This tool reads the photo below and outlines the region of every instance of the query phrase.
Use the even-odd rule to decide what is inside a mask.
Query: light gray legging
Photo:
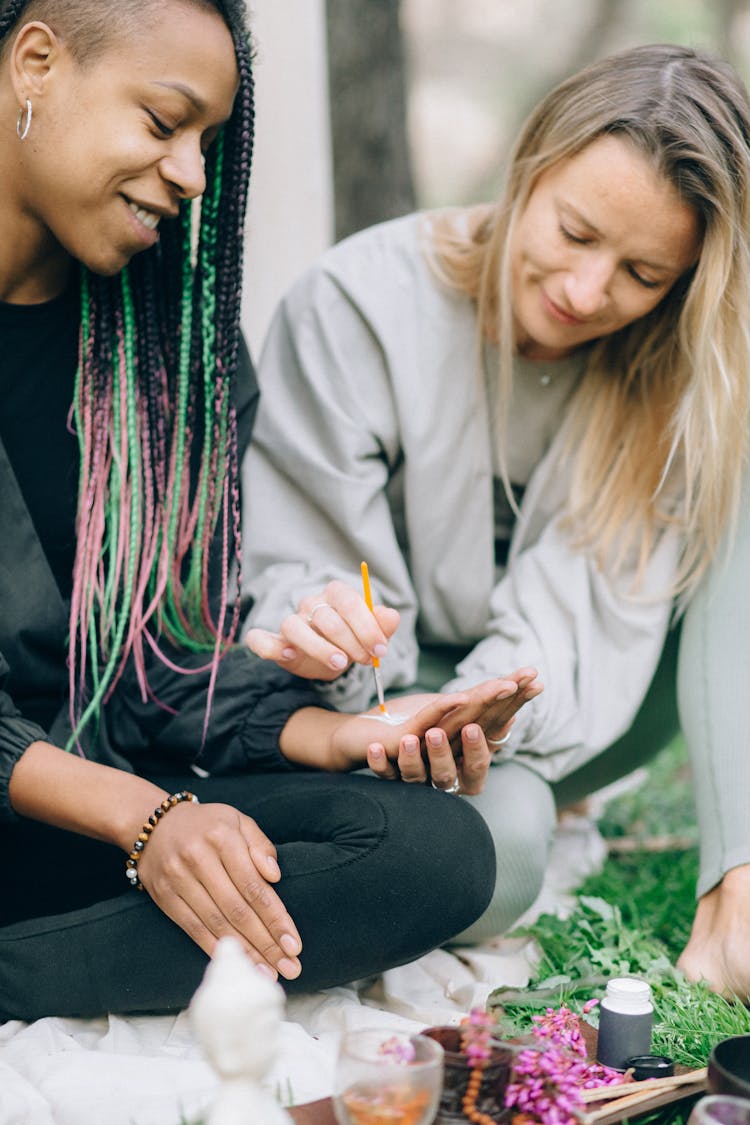
[[[684,625],[678,672],[678,695],[682,727],[692,760],[701,848],[700,872],[697,889],[699,897],[712,888],[730,868],[750,862],[750,588],[750,478],[746,479],[738,533],[729,556],[722,552],[690,605]]]
[[[718,561],[701,585],[688,610],[681,630],[670,633],[649,692],[629,732],[591,762],[552,787],[530,768],[510,761],[492,767],[482,795],[463,798],[477,807],[490,827],[495,845],[498,872],[495,893],[486,913],[455,941],[473,943],[506,931],[532,903],[540,891],[556,824],[556,808],[569,804],[639,767],[665,746],[682,727],[693,763],[701,856],[698,895],[712,888],[729,868],[750,861],[750,707],[742,706],[750,689],[750,599],[746,585],[750,577],[750,489],[731,559]],[[434,687],[449,676],[444,659],[428,652],[420,666],[420,682]],[[679,719],[677,706],[679,680]]]

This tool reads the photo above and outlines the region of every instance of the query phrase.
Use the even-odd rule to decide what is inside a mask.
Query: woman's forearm
[[[347,717],[336,712],[314,707],[305,707],[293,713],[283,728],[279,740],[279,747],[284,757],[298,765],[334,772],[349,771],[366,765],[366,747],[358,754],[353,747],[345,752],[336,745],[335,734]]]
[[[165,790],[136,775],[84,759],[40,740],[30,745],[14,767],[9,786],[10,801],[15,812],[23,816],[119,846],[128,852],[141,826],[150,813],[167,795]]]

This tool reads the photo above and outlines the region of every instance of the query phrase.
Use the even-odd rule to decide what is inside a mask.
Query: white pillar
[[[250,21],[255,45],[256,115],[255,149],[248,206],[248,228],[242,322],[251,353],[256,360],[271,314],[286,288],[333,239],[333,195],[325,30],[325,0],[250,0]]]

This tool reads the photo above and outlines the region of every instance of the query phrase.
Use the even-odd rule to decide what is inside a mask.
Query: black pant
[[[188,787],[203,800],[230,803],[255,819],[277,847],[282,876],[278,890],[304,941],[301,977],[284,985],[287,991],[311,991],[351,981],[419,957],[466,927],[485,909],[494,885],[494,852],[485,823],[466,802],[422,786],[379,781],[368,776],[292,773],[201,779],[192,775],[157,779],[169,792]],[[204,972],[207,957],[147,896],[126,886],[123,854],[117,848],[29,821],[2,826],[3,890],[0,899],[0,1019],[34,1019],[48,1015],[89,1017],[108,1012],[167,1012],[186,1007]]]

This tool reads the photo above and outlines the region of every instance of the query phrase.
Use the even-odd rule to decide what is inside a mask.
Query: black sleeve
[[[9,783],[14,766],[29,745],[37,740],[49,741],[49,736],[41,727],[23,717],[4,688],[9,669],[6,661],[0,652],[0,822],[16,819],[16,815],[12,809],[9,797]]]
[[[243,646],[233,646],[224,656],[218,666],[207,727],[204,733],[210,674],[206,654],[189,654],[166,650],[170,660],[193,671],[189,674],[177,672],[155,657],[149,661],[148,682],[153,698],[142,699],[131,661],[106,708],[107,739],[113,747],[131,762],[137,772],[162,771],[196,764],[213,774],[284,771],[299,768],[288,762],[279,750],[279,736],[292,713],[306,706],[326,707],[309,683],[257,657]]]

